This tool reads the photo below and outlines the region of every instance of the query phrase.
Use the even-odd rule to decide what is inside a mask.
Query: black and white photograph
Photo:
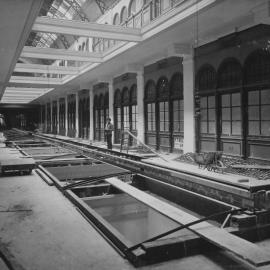
[[[270,270],[270,0],[0,0],[0,270],[256,270]]]

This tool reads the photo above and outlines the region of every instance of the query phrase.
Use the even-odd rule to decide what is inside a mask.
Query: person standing
[[[105,127],[105,136],[107,143],[107,147],[108,149],[112,149],[112,133],[114,128],[112,123],[111,122],[111,118],[107,118],[107,121]]]

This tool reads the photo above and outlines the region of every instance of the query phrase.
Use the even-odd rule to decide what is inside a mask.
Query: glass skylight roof
[[[49,0],[45,0],[43,10],[43,14],[46,7],[46,16],[54,18],[58,18],[71,20],[73,19],[85,21],[89,21],[87,17],[82,10],[82,5],[88,0],[54,0],[50,6],[48,3]],[[49,33],[38,33],[30,35],[30,39],[27,45],[38,47],[56,47],[56,39],[60,39],[62,43],[64,48],[68,48],[68,43],[66,38],[62,35],[58,35]]]

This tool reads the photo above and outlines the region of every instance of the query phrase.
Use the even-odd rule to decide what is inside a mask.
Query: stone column
[[[65,136],[68,136],[68,96],[65,96]]]
[[[79,94],[77,91],[75,97],[76,105],[75,120],[75,138],[78,138],[79,132]]]
[[[60,122],[59,124],[60,120],[59,122],[60,116],[59,115],[60,107],[59,109],[60,105],[59,102],[59,98],[57,98],[57,134],[61,133],[60,132]]]
[[[144,143],[145,143],[145,125],[144,106],[144,75],[143,71],[139,71],[141,72],[137,72],[137,107],[138,111],[137,118],[137,136],[140,141]]]
[[[194,60],[192,55],[188,55],[183,57],[183,71],[184,103],[184,148],[183,146],[184,153],[191,152],[195,152],[195,122],[194,99]]]
[[[90,117],[89,134],[89,140],[92,141],[94,140],[94,119],[93,115],[94,115],[93,111],[94,99],[94,93],[93,88],[89,90],[89,105]]]

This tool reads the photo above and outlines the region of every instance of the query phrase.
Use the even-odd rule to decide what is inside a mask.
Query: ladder
[[[130,136],[128,132],[126,131],[129,131],[124,129],[122,130],[121,131],[121,137],[120,152],[124,152],[123,151],[125,148],[128,154],[130,143]]]

